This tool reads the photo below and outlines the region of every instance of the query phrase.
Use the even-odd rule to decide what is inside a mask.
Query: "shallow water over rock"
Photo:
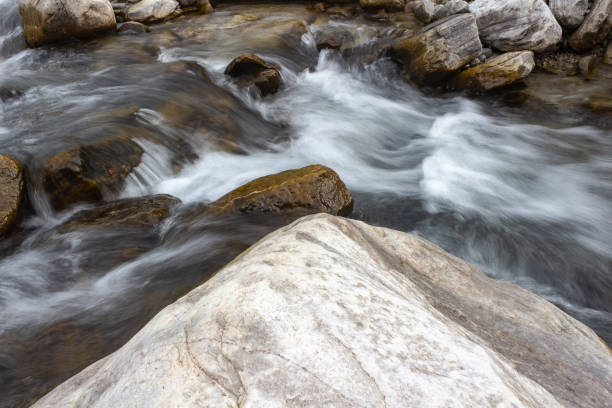
[[[0,101],[0,153],[17,157],[26,167],[29,208],[23,225],[0,245],[0,406],[25,406],[60,381],[120,346],[160,309],[202,281],[267,232],[286,223],[287,219],[247,216],[197,217],[199,207],[258,177],[319,163],[335,170],[355,197],[354,217],[371,223],[419,234],[477,266],[491,276],[514,282],[546,298],[589,326],[610,343],[612,338],[612,117],[604,102],[612,89],[609,66],[602,65],[592,79],[533,73],[524,85],[478,99],[419,89],[403,81],[396,65],[389,58],[376,59],[390,39],[421,28],[410,16],[390,14],[387,23],[351,16],[351,6],[320,14],[300,5],[220,5],[212,15],[186,17],[152,27],[151,32],[115,34],[80,43],[27,50],[21,32],[15,0],[0,0],[7,14],[0,17],[0,95],[10,95]],[[53,210],[42,183],[44,161],[76,145],[90,145],[109,138],[130,138],[143,152],[138,165],[117,188],[102,191],[104,200],[168,193],[183,200],[154,231],[73,229],[65,232],[58,227],[85,204],[78,204],[61,212]],[[261,99],[222,74],[229,61],[247,51],[279,65],[283,85],[278,93]],[[317,50],[316,35],[326,30],[349,32],[341,48]],[[114,161],[113,151],[101,151],[100,155]]]

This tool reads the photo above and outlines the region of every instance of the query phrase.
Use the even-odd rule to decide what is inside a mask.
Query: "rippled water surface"
[[[189,17],[157,26],[148,34],[108,36],[85,43],[25,49],[15,0],[0,0],[0,7],[8,12],[0,17],[0,153],[16,156],[28,168],[29,214],[22,228],[0,246],[0,406],[25,406],[59,382],[123,344],[161,308],[201,282],[259,238],[287,221],[282,219],[193,217],[199,205],[213,200],[241,184],[259,176],[320,162],[336,170],[356,197],[355,219],[421,235],[476,265],[491,276],[513,282],[548,299],[594,329],[604,339],[612,342],[612,120],[609,113],[588,111],[575,101],[589,97],[579,91],[610,95],[610,73],[603,67],[599,80],[563,82],[544,74],[533,74],[527,89],[515,89],[480,99],[419,90],[404,82],[393,61],[369,58],[378,43],[416,25],[408,18],[379,24],[359,17],[339,19],[317,15],[301,6],[220,6],[213,15]],[[76,211],[52,212],[38,180],[42,161],[63,148],[116,135],[131,136],[146,152],[119,196],[132,197],[155,193],[173,194],[184,202],[159,229],[145,233],[125,230],[59,233],[56,226]],[[248,50],[281,65],[284,87],[279,94],[261,99],[237,88],[223,76],[223,70],[232,58]],[[342,51],[317,51],[314,38],[323,30],[349,31],[353,38]]]

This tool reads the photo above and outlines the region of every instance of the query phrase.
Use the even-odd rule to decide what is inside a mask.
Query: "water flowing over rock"
[[[130,6],[127,10],[127,19],[145,23],[159,22],[171,17],[175,11],[180,7],[176,0],[143,0]]]
[[[514,285],[488,278],[474,267],[416,236],[322,214],[306,217],[265,237],[208,281],[163,310],[118,351],[93,364],[42,398],[34,407],[85,406],[89,407],[166,406],[325,406],[348,407],[540,407],[603,408],[612,406],[612,356],[608,348],[591,330],[541,298]]]
[[[104,32],[116,30],[116,21],[113,8],[108,0],[81,0],[77,1],[63,0],[19,0],[19,9],[22,19],[26,41],[30,47],[34,47],[66,39],[72,37],[85,38]]]
[[[573,33],[568,42],[571,48],[578,52],[585,52],[593,48],[604,40],[609,33],[612,27],[612,0],[596,0],[592,6],[591,10],[577,30]]]
[[[241,55],[230,62],[225,71],[225,74],[238,79],[237,84],[242,87],[247,87],[254,85],[259,91],[262,96],[275,93],[279,90],[281,83],[281,78],[278,66],[263,60],[254,54],[247,53]]]
[[[454,79],[453,83],[460,88],[472,90],[478,92],[486,92],[490,90],[511,84],[528,76],[535,66],[533,51],[519,51],[515,52],[505,53],[489,60],[487,62],[468,69],[462,72]]]
[[[60,152],[49,159],[44,163],[42,168],[44,188],[53,207],[57,210],[61,210],[79,202],[94,202],[102,200],[108,192],[117,193],[123,185],[124,180],[133,169],[140,164],[143,151],[139,145],[127,138],[117,137],[86,145],[76,146]]]
[[[348,215],[352,211],[354,199],[340,178],[333,170],[321,165],[313,165],[295,170],[290,170],[256,179],[232,191],[210,205],[209,210],[216,213],[274,213],[293,212],[302,213],[326,212],[334,215]]]
[[[549,6],[553,14],[562,27],[569,29],[573,29],[579,26],[584,19],[587,13],[589,4],[588,0],[550,0]]]
[[[412,80],[418,83],[431,84],[438,82],[479,56],[482,51],[482,45],[479,39],[475,18],[472,14],[461,14],[440,20],[427,26],[416,36],[398,40],[391,48],[392,56],[405,66]]]
[[[543,0],[476,0],[470,4],[470,10],[476,17],[480,36],[484,43],[502,51],[510,51],[531,50],[535,52],[544,52],[550,50],[561,41],[562,35],[561,27],[546,4]]]
[[[8,232],[14,225],[19,215],[24,197],[24,188],[23,173],[21,164],[11,157],[0,155],[0,238]]]

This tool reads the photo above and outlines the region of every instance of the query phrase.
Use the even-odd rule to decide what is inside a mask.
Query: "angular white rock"
[[[265,237],[202,285],[163,310],[122,348],[68,380],[39,401],[34,407],[396,407],[408,408],[449,407],[609,407],[612,400],[612,357],[604,343],[589,329],[540,298],[513,285],[489,279],[473,267],[428,242],[411,235],[328,215],[307,216]]]
[[[561,41],[562,35],[561,27],[546,4],[543,0],[474,0],[470,5],[470,10],[476,17],[481,40],[492,47],[502,51],[510,51],[531,50],[535,52],[544,52],[550,50]]]

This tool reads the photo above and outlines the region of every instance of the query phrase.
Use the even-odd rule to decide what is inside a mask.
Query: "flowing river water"
[[[26,406],[59,382],[122,345],[159,310],[201,282],[266,233],[283,224],[281,220],[237,217],[191,218],[190,208],[213,200],[253,178],[318,162],[336,170],[356,198],[353,218],[423,236],[482,269],[487,275],[517,284],[545,298],[593,328],[605,341],[612,341],[612,114],[589,111],[577,103],[587,92],[609,95],[612,89],[609,71],[597,80],[562,79],[546,74],[533,74],[529,87],[479,98],[422,91],[403,81],[394,62],[369,58],[379,41],[415,27],[414,21],[374,22],[361,17],[333,18],[318,16],[301,5],[221,5],[213,15],[188,17],[154,27],[151,33],[107,36],[83,44],[26,49],[15,0],[0,0],[0,153],[14,156],[27,166],[30,213],[19,236],[0,245],[0,407]],[[42,161],[61,149],[119,133],[131,136],[145,151],[141,165],[130,175],[120,197],[132,197],[160,193],[175,195],[184,202],[158,230],[141,235],[122,231],[59,234],[54,228],[75,211],[54,212],[35,177]],[[254,52],[282,66],[283,90],[261,100],[236,87],[222,75],[229,60],[244,52]],[[352,48],[347,51],[317,50],[314,39],[319,31],[328,29],[350,32]],[[177,167],[173,148],[151,141],[150,135],[189,144],[192,153]],[[135,246],[140,252],[125,262],[110,261],[113,255]],[[197,75],[198,69],[176,70],[178,60],[206,69],[206,74]],[[302,21],[308,24],[305,34],[292,35]]]

